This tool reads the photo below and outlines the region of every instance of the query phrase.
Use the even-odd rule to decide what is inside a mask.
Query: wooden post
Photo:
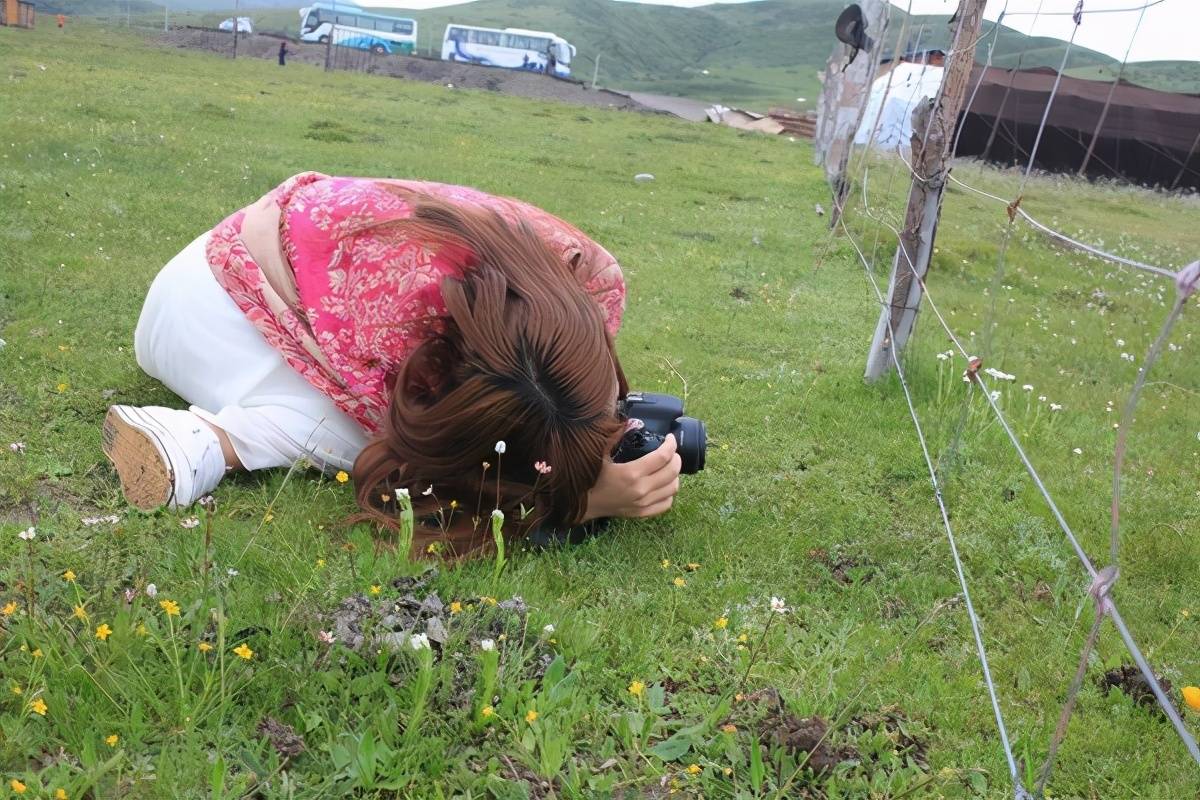
[[[337,25],[336,0],[332,4],[332,12],[333,17],[329,34],[326,43],[326,47],[324,69],[328,73],[332,68],[331,60],[333,43]]]
[[[860,3],[868,36],[875,41],[875,52],[861,51],[849,65],[850,48],[839,40],[835,45],[822,78],[822,89],[818,101],[818,118],[814,152],[815,163],[824,165],[826,177],[833,194],[833,211],[831,215],[831,227],[835,226],[847,191],[845,174],[854,138],[863,116],[879,60],[878,48],[882,43],[887,9],[891,5],[885,0],[864,0]]]
[[[920,104],[913,113],[912,158],[913,169],[922,179],[912,181],[905,221],[892,265],[888,306],[882,309],[869,354],[864,378],[871,383],[883,376],[892,366],[892,347],[899,356],[913,329],[922,293],[922,281],[928,269],[933,249],[942,195],[948,170],[946,164],[974,62],[974,44],[978,39],[986,0],[961,0],[954,18],[961,22],[955,36],[938,99]]]
[[[238,12],[238,0],[235,0],[233,23],[233,58],[237,59],[239,25]]]

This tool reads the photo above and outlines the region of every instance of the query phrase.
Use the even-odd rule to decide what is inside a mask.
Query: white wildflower
[[[427,489],[422,492],[422,496],[429,496],[433,494],[433,488],[432,483]]]
[[[410,498],[410,494],[408,488],[398,488],[394,490],[397,501],[400,501],[402,498],[406,500]]]
[[[1015,380],[1015,376],[1001,371],[997,369],[989,367],[984,370],[984,373],[998,380],[1010,381]]]
[[[18,537],[25,541],[32,541],[36,536],[35,528],[32,526],[18,533]]]
[[[491,517],[493,520],[497,520],[502,523],[504,519],[504,515],[503,511],[497,508],[491,512]]]
[[[317,636],[318,640],[323,643],[328,645],[335,642],[336,638],[331,631],[318,631]]]
[[[152,599],[156,597],[158,593],[157,586],[153,583],[149,583],[145,588],[145,593],[148,597]]]
[[[543,629],[543,633],[548,636],[554,634],[555,630],[555,626],[552,624],[546,624]]]
[[[1055,412],[1059,411],[1064,407],[1060,404],[1052,403],[1050,405],[1050,410]]]
[[[773,613],[783,614],[788,612],[784,599],[782,598],[772,596],[770,599],[770,608]]]
[[[9,444],[9,448],[13,453],[20,454],[24,454],[26,450],[26,445],[22,442],[14,442]]]
[[[1030,392],[1034,389],[1033,385],[1029,384],[1023,384],[1022,389],[1026,392]]]
[[[1082,449],[1077,447],[1073,449],[1073,453],[1077,455],[1082,455],[1083,452]]]
[[[506,451],[506,444],[503,439],[496,442],[494,450],[498,454],[504,454]]]
[[[414,651],[426,650],[430,649],[430,642],[428,636],[423,633],[417,633],[411,635],[409,638],[409,643]]]
[[[186,529],[191,529],[196,527],[201,523],[197,517],[189,517],[180,521],[180,526]]]
[[[494,640],[490,639],[484,639],[479,642],[481,650],[486,651],[495,651],[495,644]]]

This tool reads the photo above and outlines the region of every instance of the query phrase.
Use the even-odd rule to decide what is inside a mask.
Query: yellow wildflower
[[[73,610],[72,615],[75,619],[83,621],[87,619],[88,615],[83,605],[76,605]]]
[[[335,476],[335,480],[340,483],[346,483],[349,479],[349,475],[343,470],[339,470]]]
[[[326,564],[326,560],[323,558],[318,558],[316,561],[316,568],[324,568]]]
[[[54,800],[69,800],[69,796],[65,790],[59,787],[55,792],[54,796]]]
[[[725,733],[729,734],[733,734],[737,732],[737,729],[735,725],[727,723],[721,726],[721,730]]]
[[[15,794],[23,794],[27,790],[27,786],[19,780],[15,778],[10,780],[10,787]]]
[[[489,718],[493,716],[494,712],[494,708],[490,705],[486,705],[480,710],[481,717],[485,718]]]
[[[728,624],[728,618],[723,616],[718,618],[714,622],[714,627],[718,629],[725,629]]]
[[[530,724],[534,723],[537,719],[539,715],[536,710],[530,709],[525,716],[525,721]]]
[[[686,586],[686,580],[681,577],[675,577],[672,582],[674,586],[678,588],[682,588]]]
[[[687,772],[692,775],[696,775],[702,771],[701,767],[695,763],[691,763],[686,769]]]
[[[486,604],[490,606],[495,606],[499,603],[495,597],[485,596],[480,596],[480,602]]]
[[[449,609],[451,614],[458,614],[462,612],[463,608],[461,602],[457,601],[450,602]]]
[[[10,601],[0,609],[0,614],[6,616],[10,616],[16,612],[18,608],[16,601]]]
[[[375,595],[379,595],[381,592],[381,585],[371,585],[369,589],[370,594]]]
[[[65,581],[69,582],[75,582],[77,577],[75,573],[69,569],[64,572],[62,576]]]
[[[36,658],[40,658],[44,655],[42,649],[41,651],[40,647],[35,649],[31,652],[31,656],[36,659]]]
[[[628,687],[628,692],[632,695],[639,697],[643,694],[646,687],[643,681],[633,680]]]
[[[31,702],[29,706],[30,709],[39,715],[43,716],[47,713],[48,707],[44,700],[42,698],[38,697]]]
[[[57,384],[56,389],[58,393],[64,393],[69,388],[69,384],[64,382],[60,382],[62,383]]]
[[[245,660],[250,660],[255,652],[244,643],[233,649],[233,652]]]
[[[144,623],[139,623],[135,630],[135,634],[140,637],[144,637],[148,634],[148,630]]]
[[[268,512],[264,517],[264,523],[270,523],[274,518],[273,513]]]
[[[665,558],[660,562],[662,569],[667,569],[671,566],[671,562]]]
[[[723,770],[723,774],[727,777],[732,775],[733,774],[733,770],[729,767],[725,767]]]
[[[198,644],[198,648],[201,653],[206,653],[212,650],[213,646],[207,642],[201,642]]]
[[[449,504],[449,506],[452,511],[457,509],[459,505],[458,501],[456,500],[451,500]]]
[[[111,734],[104,739],[107,745],[111,747],[115,747],[119,741],[119,736],[116,734]]]
[[[97,627],[95,632],[95,636],[102,641],[106,641],[113,631],[107,623],[103,623]]]
[[[169,616],[176,616],[180,615],[180,606],[175,601],[169,600],[162,600],[159,604],[163,611]]]
[[[748,635],[743,632],[737,636],[737,642],[744,643],[748,641]]]
[[[1192,686],[1183,687],[1182,694],[1186,704],[1194,711],[1200,711],[1200,687]]]
[[[689,571],[696,571],[701,568],[701,564],[693,562],[686,563],[686,569]]]

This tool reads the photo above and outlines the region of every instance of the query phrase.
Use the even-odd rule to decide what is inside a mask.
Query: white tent
[[[898,143],[908,150],[912,132],[911,116],[916,105],[924,98],[936,96],[944,73],[942,67],[901,62],[873,83],[868,103],[860,126],[855,137],[855,144],[866,144],[875,128],[875,142],[881,146],[893,149]]]

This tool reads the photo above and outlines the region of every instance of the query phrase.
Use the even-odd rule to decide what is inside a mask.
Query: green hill
[[[578,47],[575,75],[589,81],[599,57],[599,83],[609,87],[679,95],[765,110],[771,104],[814,109],[819,85],[817,78],[833,46],[832,23],[844,5],[843,0],[775,0],[687,9],[598,0],[480,0],[468,4],[421,12],[396,11],[419,21],[419,51],[437,53],[445,26],[450,22],[556,31]],[[999,66],[1056,67],[1061,62],[1065,41],[1031,37],[1002,26],[992,61]],[[1200,92],[1200,64],[1180,62],[1135,65],[1126,71],[1126,79],[1170,91]],[[913,17],[903,47],[947,47],[951,38],[946,17]],[[254,18],[258,30],[296,35],[299,21],[297,0],[288,6],[239,11]],[[1067,64],[1072,74],[1111,80],[1119,64],[1107,55],[1076,46]],[[195,5],[208,5],[212,10],[174,14],[176,22],[212,25],[234,12],[229,0],[189,0]],[[885,54],[895,50],[904,14],[898,10],[880,48]],[[977,50],[982,61],[992,40],[987,27]],[[60,3],[87,4],[104,0],[53,0]],[[256,0],[261,4],[273,4],[278,0]]]

